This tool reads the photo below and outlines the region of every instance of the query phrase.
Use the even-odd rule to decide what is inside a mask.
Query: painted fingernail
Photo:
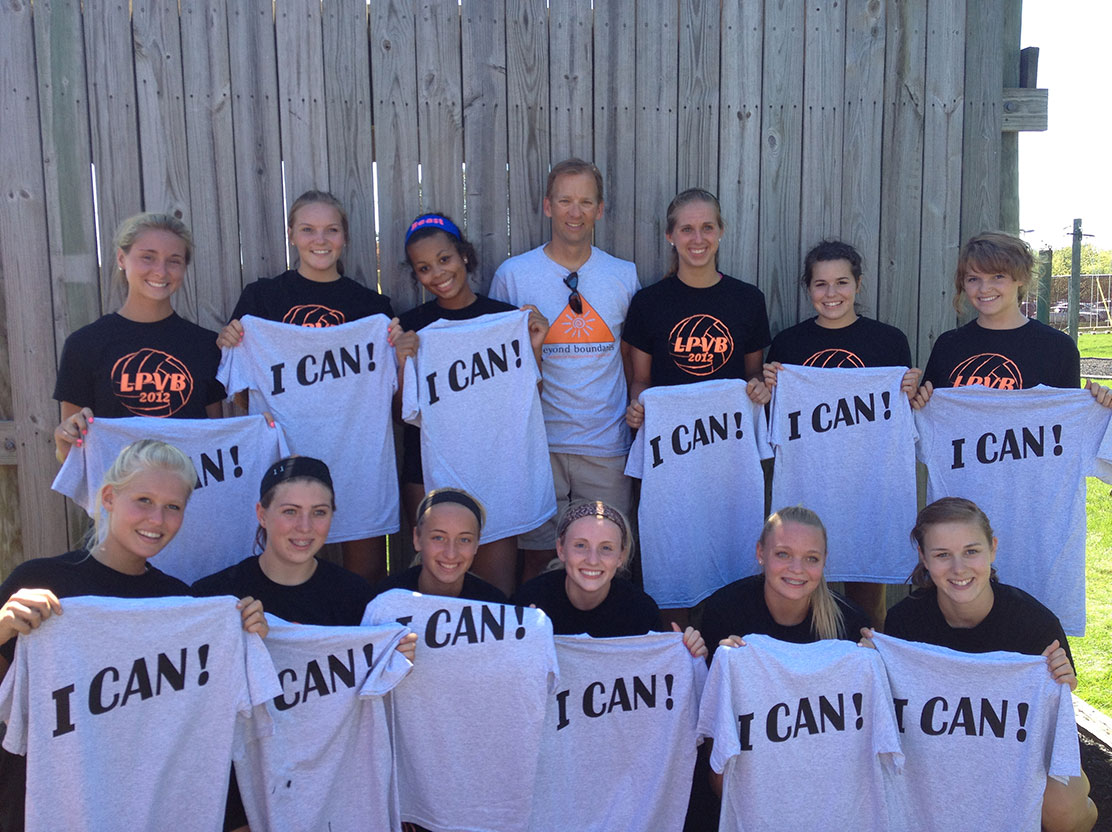
[[[88,416],[87,422],[91,424],[94,421],[94,417],[90,416],[89,418]]]
[[[82,429],[81,432],[83,436],[86,435],[87,435],[87,429]]]
[[[81,439],[78,439],[76,443],[77,448],[78,447],[81,447],[83,443]]]

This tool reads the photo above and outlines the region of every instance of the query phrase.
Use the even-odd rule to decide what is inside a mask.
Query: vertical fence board
[[[194,209],[190,217],[195,246],[188,282],[195,286],[198,324],[218,330],[225,322],[238,297],[240,286],[239,215],[236,190],[236,173],[226,0],[200,0],[182,6],[181,26],[185,105],[185,125],[187,141],[190,194]]]
[[[327,124],[325,106],[323,40],[320,1],[316,0],[284,0],[276,6],[275,20],[280,118],[281,152],[284,165],[284,178],[287,205],[292,203],[300,194],[309,189],[329,190]]]
[[[877,287],[881,274],[879,251],[881,181],[878,173],[881,169],[885,46],[885,4],[874,0],[850,0],[847,6],[842,145],[842,194],[840,228],[842,237],[856,247],[862,255],[865,275],[858,302],[865,316],[875,317],[877,313]]]
[[[460,37],[460,10],[457,0],[424,0],[418,12],[417,27],[417,60],[419,112],[418,121],[423,211],[441,211],[458,218],[463,214],[462,168],[463,164],[462,93]]]
[[[881,270],[878,274],[878,317],[904,331],[911,343],[917,342],[917,285],[920,268],[920,230],[923,169],[923,99],[925,94],[926,10],[920,3],[889,5],[887,17],[887,40],[882,175],[882,204],[880,250]]]
[[[546,7],[543,0],[521,0],[507,6],[506,47],[508,141],[510,212],[510,246],[512,252],[519,253],[539,245],[548,236],[548,224],[541,211],[547,174],[551,163],[549,132],[548,36]]]
[[[843,180],[842,146],[844,118],[842,108],[845,86],[846,7],[840,0],[815,0],[807,5],[804,41],[805,46],[799,257],[795,273],[798,278],[806,251],[819,241],[840,235]],[[808,294],[800,290],[796,320],[815,314]]]
[[[592,148],[593,105],[592,98],[592,52],[593,40],[591,0],[558,0],[549,4],[549,47],[550,131],[551,161],[555,163],[572,156],[590,160]]]
[[[508,149],[507,145],[505,7],[503,0],[474,0],[463,7],[462,23],[464,148],[466,168],[465,193],[465,215],[466,229],[467,237],[475,247],[479,258],[478,291],[485,292],[496,268],[509,254],[508,206],[509,190],[507,171]]]
[[[967,3],[964,91],[965,110],[963,123],[961,237],[963,241],[980,232],[999,229],[1001,221],[1000,210],[1000,161],[1002,126],[1003,60],[1001,49],[1004,25],[1002,3]]]
[[[241,285],[255,279],[280,273],[286,269],[285,215],[283,197],[279,117],[280,104],[272,7],[268,0],[236,0],[227,6],[230,51],[236,192],[239,218],[239,255],[242,261]],[[238,288],[233,286],[230,294],[238,298]],[[224,311],[229,316],[233,308],[230,304]]]
[[[149,0],[133,6],[133,29],[137,108],[139,123],[140,158],[143,181],[143,201],[145,210],[171,214],[191,224],[191,207],[188,153],[186,143],[180,26],[176,0]],[[177,312],[192,320],[197,320],[197,297],[193,282],[187,279],[173,299]]]
[[[124,0],[86,0],[84,7],[85,42],[93,161],[96,179],[96,190],[101,258],[101,305],[105,312],[118,308],[125,293],[111,278],[115,267],[115,252],[112,244],[115,230],[122,220],[143,209],[137,109],[132,60],[132,36],[128,2]]]
[[[44,180],[53,300],[55,342],[59,350],[67,334],[95,320],[101,313],[91,175],[91,155],[81,14],[79,0],[43,0],[35,3],[34,22]]]
[[[656,282],[663,276],[667,263],[665,251],[668,247],[665,236],[667,206],[677,192],[677,133],[678,123],[677,100],[678,32],[679,24],[677,4],[640,0],[637,5],[636,56],[636,148],[634,164],[636,185],[635,202],[635,259],[641,281],[646,284]]]
[[[417,104],[415,12],[412,0],[385,0],[369,4],[371,30],[371,60],[379,233],[380,286],[383,292],[391,297],[396,312],[406,311],[417,303],[420,295],[400,265],[404,259],[403,242],[405,228],[419,210]]]
[[[4,124],[5,150],[0,156],[0,194],[4,198],[0,218],[0,295],[6,327],[0,357],[0,419],[14,419],[17,467],[0,466],[0,495],[4,497],[0,511],[0,573],[5,574],[28,555],[52,555],[64,551],[67,545],[66,518],[63,500],[49,491],[54,467],[52,434],[60,412],[50,397],[55,367],[54,331],[37,316],[48,315],[52,309],[46,202],[44,188],[31,3],[26,0],[13,0],[0,7],[0,29],[6,33],[0,40],[0,123]]]
[[[719,93],[720,61],[721,0],[682,0],[680,4],[678,32],[679,45],[678,68],[678,124],[677,147],[680,151],[677,163],[677,190],[699,187],[716,192],[718,180]]]
[[[763,11],[761,3],[750,0],[725,0],[722,10],[722,37],[731,46],[721,51],[721,66],[718,194],[728,229],[719,249],[719,265],[724,271],[749,282],[756,283],[758,274],[760,195],[763,38]]]
[[[801,151],[802,120],[804,7],[790,0],[767,0],[765,5],[764,34],[762,147],[760,174],[760,239],[761,255],[758,286],[765,292],[771,328],[774,334],[796,321],[798,289]]]
[[[939,335],[954,325],[953,298],[953,275],[961,242],[960,217],[963,172],[961,162],[963,123],[963,89],[966,0],[932,0],[928,11],[926,81],[926,105],[924,129],[924,170],[922,202],[922,237],[918,313],[918,337],[911,339],[919,366],[924,366],[932,346]]]
[[[629,91],[635,88],[635,0],[609,0],[595,8],[593,50],[595,65],[593,76],[594,122],[594,161],[604,177],[604,217],[595,230],[595,244],[614,255],[629,260],[634,259],[635,160],[635,108],[630,105]]]
[[[373,139],[369,104],[371,97],[367,8],[366,0],[331,0],[323,8],[325,95],[330,190],[343,202],[349,218],[349,241],[342,255],[346,275],[374,289],[378,289],[373,180]]]

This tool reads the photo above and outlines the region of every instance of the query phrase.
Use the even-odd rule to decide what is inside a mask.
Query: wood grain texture
[[[0,7],[0,75],[0,123],[5,124],[5,151],[0,156],[0,286],[5,324],[0,370],[0,419],[14,420],[17,468],[0,467],[0,493],[4,498],[0,512],[0,573],[4,574],[28,557],[65,552],[67,540],[63,499],[49,491],[53,472],[53,432],[60,414],[51,397],[56,364],[53,328],[48,323],[52,306],[46,205],[39,120],[39,102],[31,3],[14,0]]]
[[[740,0],[726,0],[722,7],[722,37],[732,48],[721,49],[721,67],[718,195],[728,229],[719,247],[719,266],[725,272],[752,283],[758,283],[760,211],[760,182],[762,135],[762,77],[764,34],[763,4]]]
[[[920,256],[923,170],[923,140],[926,46],[926,12],[921,4],[889,4],[887,16],[887,40],[885,78],[885,112],[881,174],[880,271],[878,275],[878,318],[901,329],[913,345],[917,338],[918,276],[920,272]]]
[[[349,219],[349,240],[342,257],[346,275],[373,289],[378,289],[373,177],[374,159],[370,101],[372,96],[370,73],[367,0],[330,0],[322,9],[324,43],[325,95],[330,189],[344,205]]]
[[[934,0],[927,14],[928,55],[949,49],[948,60],[928,60],[926,70],[926,104],[924,126],[924,171],[922,199],[922,232],[917,319],[918,334],[910,340],[917,366],[925,366],[931,348],[940,334],[954,326],[956,318],[952,303],[954,292],[953,276],[961,243],[960,226],[962,181],[961,152],[962,144],[964,53],[950,45],[964,42],[966,11],[966,0]]]
[[[654,283],[662,277],[666,268],[668,244],[665,237],[667,206],[677,193],[678,59],[678,10],[675,4],[662,4],[645,0],[637,3],[636,64],[635,243],[635,261],[643,284]]]
[[[635,0],[609,0],[596,6],[594,15],[593,52],[596,64],[593,81],[594,120],[593,159],[604,178],[604,216],[595,227],[595,245],[616,256],[633,261],[635,253],[635,109],[628,92],[635,88],[635,56],[636,9]]]
[[[762,122],[763,143],[760,172],[760,241],[761,255],[758,285],[765,293],[771,329],[775,333],[794,323],[797,315],[798,289],[801,147],[803,113],[804,13],[802,5],[788,0],[768,0],[765,5]]]
[[[268,0],[238,0],[227,5],[230,54],[232,116],[235,141],[234,152],[240,247],[243,267],[240,285],[283,272],[287,268],[286,214],[283,202],[282,162],[279,113],[281,109],[272,5]],[[231,293],[238,299],[238,290],[233,286]],[[229,316],[233,307],[228,305],[224,313]]]
[[[963,241],[983,231],[998,229],[1001,223],[1000,204],[1001,179],[1000,162],[1002,123],[1003,61],[1001,46],[1003,39],[1004,17],[1002,4],[970,2],[966,10],[965,69],[964,88],[965,110],[963,123],[961,236]]]
[[[101,308],[107,312],[118,308],[126,295],[122,285],[112,279],[115,267],[113,244],[115,231],[121,221],[143,209],[137,108],[132,50],[132,33],[128,2],[124,0],[87,0],[84,5],[84,28],[92,157],[95,176],[101,259]]]
[[[69,333],[97,319],[101,313],[91,170],[91,153],[85,55],[83,47],[81,12],[79,0],[44,0],[35,4],[34,30],[44,182],[53,302],[54,340],[59,351]]]
[[[677,158],[677,191],[695,186],[716,192],[718,180],[719,101],[721,32],[721,0],[681,0],[679,7],[679,22],[677,30],[679,39],[678,71],[677,148],[682,149]],[[733,45],[727,42],[726,48],[731,49]]]
[[[287,208],[302,193],[309,189],[329,190],[327,123],[325,100],[322,20],[320,0],[284,0],[275,7],[275,37],[277,49],[280,130]],[[291,247],[290,257],[297,256]]]
[[[879,244],[881,205],[881,183],[885,42],[885,4],[879,0],[849,0],[846,11],[846,33],[842,141],[842,190],[840,235],[856,247],[863,257],[864,280],[857,300],[863,314],[874,318],[877,313],[877,286],[880,279]]]
[[[510,252],[517,254],[537,246],[547,239],[550,228],[541,211],[547,175],[551,161],[549,138],[548,30],[546,4],[541,0],[521,0],[506,7],[506,47],[510,237]]]
[[[553,164],[568,158],[575,157],[591,160],[593,139],[592,69],[593,41],[591,0],[549,0],[549,59],[550,153]]]
[[[455,217],[463,217],[463,146],[461,56],[460,49],[460,9],[457,0],[422,0],[417,15],[417,88],[419,112],[418,125],[421,171],[421,211],[441,211]]]
[[[406,311],[416,305],[420,296],[403,263],[405,257],[403,247],[405,229],[420,210],[418,171],[418,140],[415,7],[413,0],[387,0],[369,5],[371,36],[370,52],[373,96],[372,115],[374,123],[379,229],[380,290],[391,298],[396,312]]]
[[[218,331],[225,324],[238,296],[241,283],[239,216],[236,187],[236,168],[226,0],[198,0],[182,6],[181,25],[186,132],[190,191],[193,209],[190,223],[195,243],[194,254],[186,282],[194,288],[196,300],[196,320],[201,325]]]
[[[820,241],[842,236],[841,221],[843,198],[843,133],[844,119],[842,102],[845,96],[846,52],[846,5],[838,0],[816,0],[807,5],[805,22],[802,160],[800,199],[800,240],[799,257],[795,271],[798,280],[806,252]],[[813,316],[814,308],[807,291],[799,290],[797,320]]]
[[[479,268],[473,279],[476,290],[485,293],[495,270],[509,254],[509,202],[506,82],[505,0],[481,0],[463,5],[462,22],[464,151],[466,168],[465,189],[466,234],[478,253]]]

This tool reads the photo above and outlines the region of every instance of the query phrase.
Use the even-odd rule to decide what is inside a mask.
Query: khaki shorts
[[[555,548],[556,526],[558,519],[571,502],[579,500],[600,500],[620,510],[628,519],[632,497],[632,480],[624,474],[626,456],[599,457],[576,454],[550,452],[557,507],[556,514],[540,528],[518,536],[518,548],[533,550],[547,550]]]

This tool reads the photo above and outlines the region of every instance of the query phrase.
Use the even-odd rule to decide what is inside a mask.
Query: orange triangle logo
[[[614,339],[611,331],[601,317],[581,295],[583,313],[578,315],[567,305],[557,318],[551,324],[544,343],[549,344],[594,343],[613,343]]]

